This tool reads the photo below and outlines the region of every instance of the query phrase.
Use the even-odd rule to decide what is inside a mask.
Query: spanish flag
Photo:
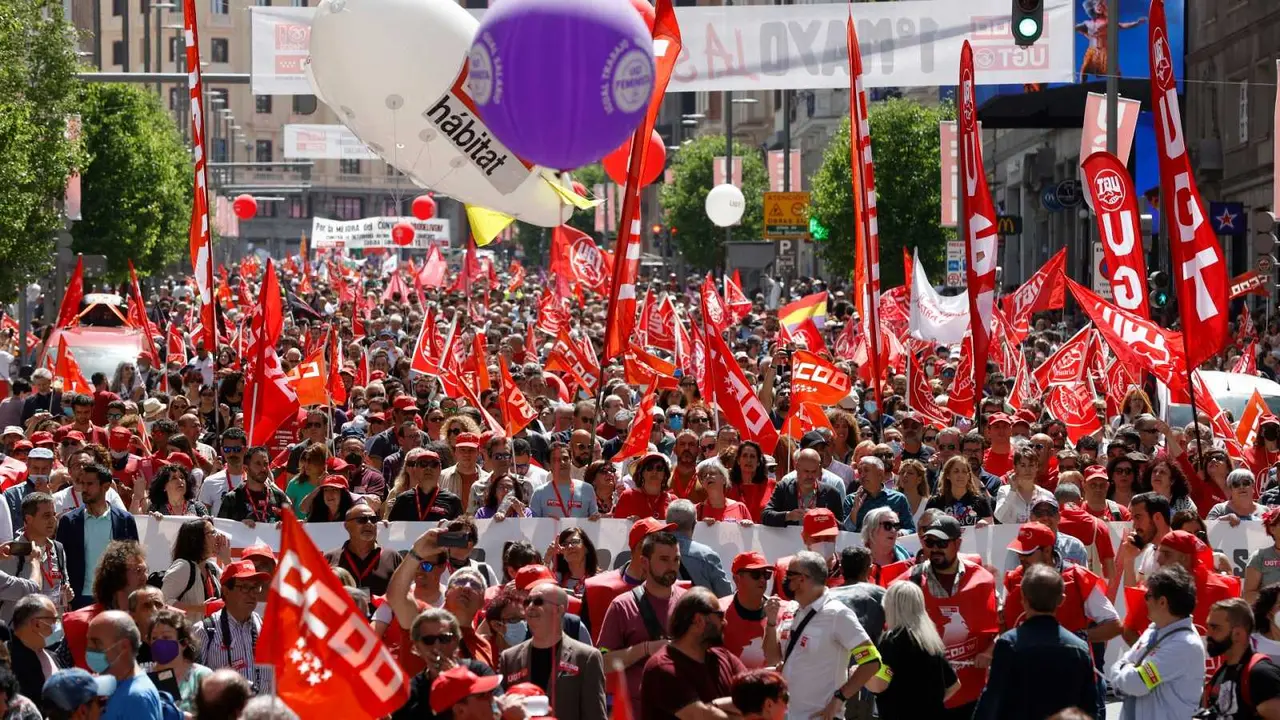
[[[816,326],[820,329],[824,326],[827,312],[827,305],[828,293],[824,291],[806,296],[796,301],[781,307],[778,312],[779,321],[789,330],[793,330],[800,324],[806,320],[812,318]]]

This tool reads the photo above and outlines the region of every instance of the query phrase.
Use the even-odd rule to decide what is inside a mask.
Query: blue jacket
[[[724,568],[720,556],[707,545],[697,542],[682,534],[675,533],[681,555],[681,579],[688,579],[696,586],[710,589],[718,598],[729,596],[734,592],[730,577]]]
[[[86,507],[83,506],[76,508],[60,518],[54,539],[63,544],[66,556],[69,585],[78,592],[83,586],[86,573],[86,561],[84,548]],[[112,539],[139,541],[139,537],[136,523],[132,515],[109,504],[108,509],[112,524]]]
[[[1064,629],[1053,616],[1042,615],[1031,618],[997,638],[988,680],[973,716],[974,720],[1019,720],[1049,717],[1066,708],[1074,706],[1092,712],[1097,706],[1097,688],[1090,649],[1084,641]]]
[[[898,491],[883,487],[881,491],[876,497],[866,497],[859,508],[855,518],[850,518],[849,524],[854,532],[861,532],[863,520],[870,511],[882,507],[887,507],[896,513],[902,528],[909,531],[914,531],[915,527],[909,502],[904,494]],[[856,494],[850,494],[848,499],[851,505]]]

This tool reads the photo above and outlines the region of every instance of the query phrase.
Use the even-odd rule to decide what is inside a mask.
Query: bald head
[[[815,484],[821,476],[821,455],[815,449],[804,449],[796,453],[794,457],[795,471],[798,485],[807,490]]]
[[[195,701],[197,717],[224,719],[238,718],[253,693],[250,685],[246,679],[236,671],[226,668],[216,670],[201,682]]]
[[[136,656],[141,644],[141,636],[139,630],[132,617],[127,613],[116,610],[109,610],[99,614],[90,621],[87,634],[87,651],[92,652],[102,652],[108,664],[106,672],[121,680],[132,677],[136,666]]]

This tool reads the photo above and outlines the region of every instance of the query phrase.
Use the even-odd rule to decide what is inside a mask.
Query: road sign
[[[803,238],[809,235],[809,214],[810,192],[765,192],[764,197],[764,236],[772,239],[789,238]]]
[[[1259,273],[1265,274],[1269,274],[1273,271],[1275,263],[1274,259],[1269,255],[1262,255],[1257,258],[1256,267]]]
[[[963,241],[948,241],[946,258],[947,268],[945,283],[946,287],[962,287],[966,286],[965,275],[964,246]]]
[[[778,240],[776,244],[777,253],[775,263],[775,270],[777,275],[786,276],[794,274],[797,266],[798,246],[798,241],[793,239],[785,238]]]
[[[1055,194],[1057,202],[1065,208],[1072,208],[1078,206],[1083,200],[1083,187],[1079,180],[1075,179],[1069,179],[1061,182],[1055,187]]]
[[[1021,234],[1022,230],[1022,217],[1019,215],[999,215],[997,224],[999,236],[1016,236]]]

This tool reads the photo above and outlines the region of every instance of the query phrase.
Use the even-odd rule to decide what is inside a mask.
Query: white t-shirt
[[[224,469],[211,475],[201,484],[198,500],[209,509],[210,514],[217,517],[225,493],[238,487],[246,481],[243,473],[231,476],[231,483],[228,485],[228,471]]]
[[[82,500],[72,487],[67,487],[53,494],[55,513],[60,516],[83,505]],[[108,504],[127,512],[128,510],[118,492],[113,488],[108,488],[106,495],[106,500]]]

